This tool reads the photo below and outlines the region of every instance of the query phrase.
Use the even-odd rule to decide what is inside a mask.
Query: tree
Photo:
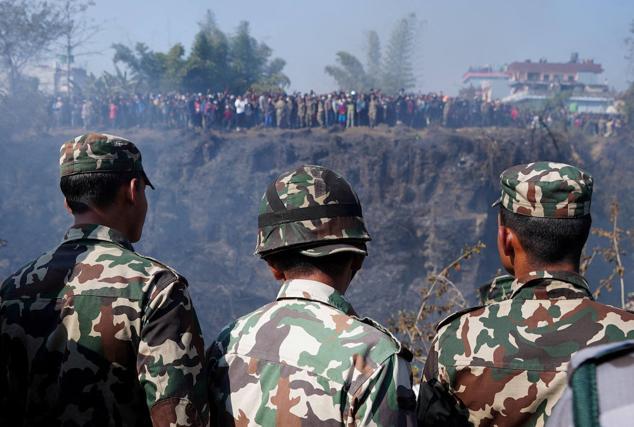
[[[19,89],[25,67],[34,63],[50,52],[51,45],[63,34],[63,21],[60,9],[45,1],[33,0],[0,0],[0,57],[7,80],[9,94],[16,94]]]
[[[336,60],[339,65],[329,66],[325,66],[325,72],[334,78],[341,90],[354,90],[363,91],[367,90],[372,86],[370,82],[367,74],[362,64],[357,57],[350,53],[344,51],[340,51],[335,55],[337,56]]]
[[[236,92],[244,92],[257,82],[264,73],[270,56],[273,51],[264,43],[259,43],[255,38],[250,35],[250,27],[248,21],[242,21],[237,28],[236,34],[231,37],[230,42],[232,81],[232,86]]]
[[[220,70],[220,65],[213,60],[213,48],[208,36],[204,31],[200,31],[195,37],[191,53],[185,65],[183,76],[183,85],[186,90],[197,92],[202,92],[208,89],[217,90],[221,88],[224,82],[222,70]]]
[[[185,64],[183,74],[183,86],[189,90],[200,91],[211,89],[216,91],[226,89],[230,84],[230,71],[228,65],[230,61],[229,52],[230,52],[228,36],[218,28],[213,11],[207,10],[205,17],[199,24],[200,31],[195,37],[191,53]]]
[[[395,93],[402,89],[406,90],[415,87],[416,80],[413,71],[412,60],[414,56],[416,44],[415,39],[417,31],[417,22],[415,14],[410,14],[409,16],[402,19],[397,23],[392,32],[386,49],[383,68],[384,73],[383,78],[383,90],[388,93]]]
[[[367,57],[366,61],[367,79],[367,83],[373,88],[381,87],[381,49],[379,35],[374,31],[369,31],[367,38]]]
[[[183,45],[177,42],[167,53],[159,53],[158,56],[159,60],[163,63],[163,73],[160,81],[159,90],[168,91],[180,89],[182,85],[183,77],[185,70],[185,49]]]
[[[283,72],[286,62],[280,58],[270,59],[272,51],[266,44],[258,42],[250,33],[249,23],[245,21],[239,25],[235,34],[228,36],[218,28],[213,13],[208,10],[205,17],[199,24],[199,30],[195,37],[189,54],[185,59],[185,48],[180,44],[175,45],[166,53],[151,51],[144,43],[137,43],[134,49],[121,44],[112,45],[115,50],[114,60],[115,65],[124,64],[129,71],[137,89],[150,90],[169,90],[184,89],[191,92],[200,92],[229,90],[235,92],[243,92],[255,86],[269,90],[277,90],[289,86],[290,80]]]
[[[625,40],[626,48],[626,53],[625,57],[628,61],[627,77],[630,83],[634,84],[634,20],[630,23],[629,34]]]
[[[164,55],[159,54],[150,50],[144,43],[136,43],[134,50],[122,44],[115,44],[112,46],[115,51],[113,61],[116,67],[120,63],[124,64],[130,71],[132,80],[137,89],[152,90],[158,88],[161,81],[165,73],[165,66]]]
[[[95,22],[89,21],[85,15],[86,10],[90,7],[94,5],[94,1],[72,0],[64,0],[61,6],[62,34],[61,33],[62,48],[64,52],[62,58],[66,66],[66,83],[69,97],[72,96],[72,92],[74,88],[74,83],[72,80],[72,65],[75,61],[76,57],[82,55],[89,55],[96,52],[77,52],[77,49],[86,45],[101,29]]]
[[[286,61],[280,58],[275,58],[266,66],[263,74],[259,80],[251,87],[259,92],[280,92],[284,89],[290,86],[290,79],[283,73],[283,69],[286,65]]]

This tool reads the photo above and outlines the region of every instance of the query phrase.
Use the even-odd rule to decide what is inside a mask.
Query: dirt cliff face
[[[462,246],[482,240],[488,245],[485,252],[468,263],[461,274],[461,286],[475,302],[475,288],[493,275],[499,267],[495,246],[496,209],[489,208],[498,195],[497,184],[500,171],[513,164],[545,159],[577,163],[569,145],[560,141],[558,150],[545,134],[532,140],[528,131],[511,129],[431,130],[421,132],[398,128],[378,130],[358,129],[344,132],[310,131],[256,131],[226,135],[148,131],[117,132],[137,142],[143,153],[146,170],[158,190],[149,192],[150,209],[139,252],[164,260],[188,277],[207,339],[212,338],[223,324],[273,299],[278,287],[262,261],[254,257],[258,202],[267,185],[280,173],[303,163],[318,164],[334,169],[347,178],[358,193],[373,241],[369,245],[370,255],[347,294],[359,313],[384,321],[401,308],[412,308],[418,300],[417,289],[431,271],[438,270],[460,253]],[[71,220],[63,210],[56,165],[58,144],[74,134],[70,132],[7,145],[0,163],[0,189],[2,193],[0,237],[9,241],[9,246],[0,249],[0,276],[6,276],[32,257],[57,243]],[[31,153],[28,161],[24,160],[25,149]],[[589,148],[580,155],[592,157]]]

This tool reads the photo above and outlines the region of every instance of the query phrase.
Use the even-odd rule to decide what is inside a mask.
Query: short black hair
[[[311,257],[303,255],[298,251],[289,250],[276,253],[263,258],[269,263],[279,270],[286,272],[290,272],[296,275],[309,275],[318,271],[322,272],[331,277],[336,277],[343,273],[346,266],[351,259],[362,255],[350,252],[343,252],[321,257]]]
[[[107,207],[113,203],[121,186],[128,184],[133,178],[142,179],[142,174],[135,171],[133,172],[105,172],[85,173],[67,176],[62,176],[60,180],[60,188],[66,199],[69,207],[74,214],[84,213],[90,209],[88,203],[101,208]]]
[[[501,224],[513,230],[517,235],[523,248],[529,256],[536,261],[546,263],[571,262],[578,264],[585,244],[589,235],[592,222],[590,214],[577,218],[548,218],[534,217],[517,214],[500,207],[500,220]]]

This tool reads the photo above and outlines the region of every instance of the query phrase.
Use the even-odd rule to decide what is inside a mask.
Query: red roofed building
[[[507,70],[513,82],[520,83],[544,83],[549,84],[553,82],[559,82],[563,84],[588,84],[597,83],[598,77],[604,70],[601,65],[590,60],[581,62],[555,63],[551,63],[543,60],[539,62],[524,61],[526,62],[514,62],[507,66]]]
[[[510,77],[511,94],[503,100],[507,102],[538,107],[558,93],[569,93],[568,103],[571,111],[599,113],[604,113],[614,100],[607,85],[601,82],[600,76],[603,72],[603,67],[592,60],[580,60],[577,53],[573,53],[568,62],[549,62],[544,59],[534,62],[529,60],[522,62],[513,62],[507,66],[507,71]]]

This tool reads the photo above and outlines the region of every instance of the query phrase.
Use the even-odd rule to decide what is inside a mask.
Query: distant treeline
[[[205,19],[199,23],[199,28],[188,56],[182,43],[177,43],[166,52],[151,51],[144,43],[137,43],[134,48],[120,44],[113,44],[114,53],[115,74],[106,73],[98,78],[93,78],[89,89],[96,92],[127,93],[136,91],[151,92],[187,91],[185,92],[229,91],[233,93],[243,93],[249,89],[254,89],[279,92],[290,85],[290,80],[283,72],[286,62],[280,58],[271,59],[272,49],[264,43],[257,40],[251,35],[249,23],[245,21],[240,22],[234,34],[224,33],[218,26],[212,12],[208,10]]]

